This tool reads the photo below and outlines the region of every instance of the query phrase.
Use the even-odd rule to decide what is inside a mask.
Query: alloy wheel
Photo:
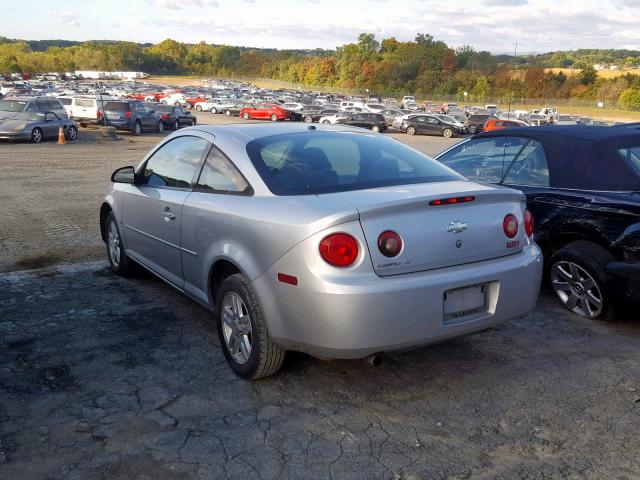
[[[578,264],[570,261],[559,261],[552,266],[551,271],[551,279],[552,285],[557,295],[566,308],[581,316],[592,319],[596,318],[603,312],[603,296],[597,281],[582,267]]]
[[[120,242],[119,233],[115,221],[112,220],[109,224],[108,231],[108,242],[107,244],[109,256],[113,266],[117,269],[120,263]]]
[[[222,327],[225,343],[229,353],[234,360],[239,364],[243,364],[247,363],[251,355],[252,347],[252,334],[251,319],[247,308],[240,295],[234,292],[229,292],[223,297],[222,308]]]

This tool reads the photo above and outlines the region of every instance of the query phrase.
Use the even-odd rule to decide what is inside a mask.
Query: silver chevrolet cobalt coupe
[[[382,352],[416,347],[481,330],[531,311],[538,297],[542,266],[541,252],[532,239],[534,222],[527,210],[522,193],[515,190],[471,182],[436,161],[390,137],[351,127],[291,123],[283,124],[203,126],[181,129],[159,143],[137,166],[116,170],[100,212],[100,226],[111,266],[117,274],[127,275],[135,261],[215,313],[222,350],[232,369],[242,378],[255,379],[274,374],[281,366],[287,349],[327,358],[363,358]]]

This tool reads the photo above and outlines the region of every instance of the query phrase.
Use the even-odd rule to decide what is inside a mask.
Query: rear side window
[[[247,152],[255,167],[271,191],[278,195],[318,194],[387,186],[460,180],[459,175],[423,154],[397,141],[387,137],[340,132],[307,132],[301,133],[278,135],[256,139],[247,145]]]
[[[59,98],[58,100],[64,105],[71,105],[72,99],[70,98]]]
[[[197,184],[197,190],[206,192],[234,194],[251,194],[251,188],[245,179],[227,157],[217,148],[213,146],[210,151],[205,162]]]
[[[75,105],[81,107],[91,108],[95,106],[93,100],[85,99],[76,99],[75,101]]]
[[[509,185],[538,186],[549,187],[549,170],[546,156],[543,147],[538,141],[531,139],[522,149],[510,166],[504,177],[503,183]]]
[[[636,147],[629,147],[618,149],[619,154],[624,158],[627,163],[635,173],[638,176],[640,176],[640,146]]]
[[[172,140],[160,147],[146,163],[143,173],[146,185],[152,187],[191,188],[194,177],[198,169],[200,160],[208,142],[198,137],[184,136]]]
[[[439,157],[439,161],[471,180],[489,183],[500,183],[509,166],[530,139],[522,137],[491,137],[470,140],[450,150]]]

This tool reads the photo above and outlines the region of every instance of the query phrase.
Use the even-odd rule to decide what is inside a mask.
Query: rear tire
[[[224,112],[227,116],[231,116],[232,114],[231,110],[228,109]]]
[[[615,320],[615,313],[612,296],[606,289],[607,285],[606,265],[615,259],[612,254],[599,245],[588,241],[580,240],[571,243],[560,249],[552,256],[549,274],[551,285],[560,300],[566,308],[576,314],[589,319],[611,321]]]
[[[125,253],[116,219],[112,211],[110,212],[106,219],[107,249],[107,255],[112,270],[118,275],[126,277],[130,275],[132,271],[131,263]]]
[[[407,128],[406,133],[410,135],[414,135],[416,134],[416,130],[415,127],[411,126]]]
[[[218,112],[216,107],[212,107],[210,110],[210,113],[215,114],[219,113]]]
[[[449,128],[445,128],[442,133],[442,136],[446,138],[451,138],[453,135],[453,130]]]
[[[306,116],[302,118],[305,123],[312,123],[312,119],[313,120],[311,116]]]
[[[239,376],[248,380],[255,380],[275,374],[282,366],[286,351],[281,347],[273,343],[268,332],[261,307],[250,281],[242,274],[236,274],[228,277],[223,281],[217,293],[216,306],[218,334],[224,355],[233,371]]]
[[[78,132],[76,127],[72,125],[68,127],[68,128],[65,136],[67,140],[72,141],[76,141]]]
[[[201,110],[202,112],[202,106],[200,105],[196,105],[195,107],[196,111],[200,112]]]
[[[159,133],[163,133],[164,131],[164,123],[161,121],[159,121],[157,127],[157,132]]]
[[[277,115],[276,114],[272,114],[270,117],[270,119],[272,122],[276,122],[278,119]]]
[[[142,126],[140,122],[138,121],[136,121],[133,128],[133,135],[136,136],[140,136],[142,132]]]
[[[371,128],[372,131],[375,132],[380,132],[380,127],[377,125],[373,125]]]
[[[180,127],[179,122],[177,119],[174,123],[173,128],[174,126],[174,130],[178,130]]]
[[[323,119],[322,124],[329,124],[332,123],[328,120],[324,120]]]
[[[249,113],[246,112],[242,115],[243,119],[248,120],[250,119],[250,117]]]

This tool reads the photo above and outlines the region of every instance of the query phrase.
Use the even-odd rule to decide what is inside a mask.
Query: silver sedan
[[[470,182],[441,164],[392,138],[350,127],[289,123],[280,125],[254,125],[200,126],[183,129],[162,140],[137,166],[116,170],[100,212],[100,226],[111,266],[117,274],[128,275],[135,261],[215,313],[223,351],[231,367],[240,376],[251,380],[274,374],[281,366],[287,349],[333,358],[362,358],[381,352],[412,348],[475,332],[529,312],[537,302],[543,258],[532,238],[534,228],[522,194],[515,190]]]
[[[39,143],[46,139],[58,138],[59,133],[59,129],[63,128],[63,133],[66,139],[71,141],[76,140],[78,132],[76,121],[65,118],[60,118],[55,112],[20,112],[12,115],[0,120],[0,139],[11,140],[29,140],[35,143]]]

